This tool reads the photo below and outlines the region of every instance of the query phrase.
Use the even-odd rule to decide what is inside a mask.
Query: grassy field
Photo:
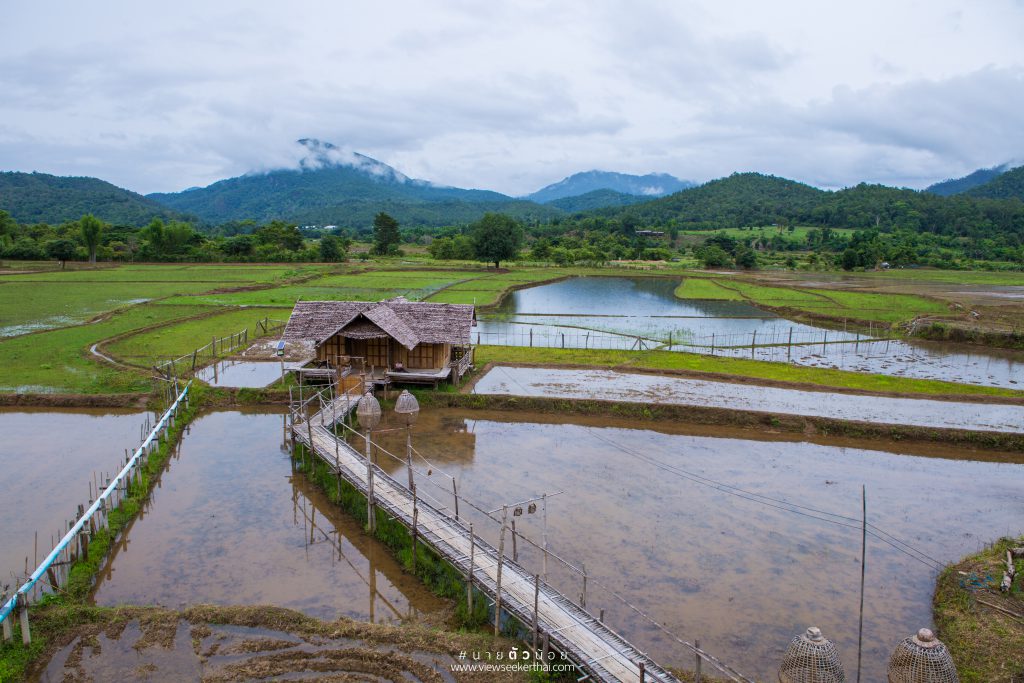
[[[248,330],[249,340],[257,338],[256,320],[266,317],[286,320],[292,308],[262,308],[257,310],[246,308],[226,311],[215,315],[184,321],[175,325],[156,328],[129,335],[104,346],[102,350],[107,355],[130,364],[148,368],[159,362],[191,353],[196,349],[209,343],[211,339]]]
[[[730,377],[743,377],[865,391],[951,396],[962,395],[1006,396],[1024,398],[1024,392],[1001,388],[959,384],[951,382],[906,378],[829,369],[805,367],[773,362],[699,355],[682,352],[560,349],[495,346],[479,346],[476,351],[476,366],[482,366],[487,363],[538,363],[548,365],[587,365],[601,367],[699,372],[722,375],[724,380]]]
[[[114,267],[36,272],[14,275],[0,275],[0,337],[12,336],[43,329],[51,329],[81,323],[95,316],[131,304],[222,289],[268,285],[322,272],[326,269],[320,266],[240,266],[175,264],[171,265],[129,265]]]
[[[817,315],[826,315],[836,319],[844,318],[892,323],[900,323],[921,315],[941,315],[950,313],[949,307],[942,302],[909,294],[888,294],[854,291],[779,287],[760,285],[737,279],[716,277],[708,278],[687,276],[674,293],[681,298],[702,299],[740,300],[771,307],[786,307]]]
[[[203,307],[142,305],[115,314],[100,323],[82,325],[0,340],[0,354],[5,360],[0,366],[0,392],[107,394],[111,393],[148,392],[153,388],[147,375],[119,369],[91,358],[89,349],[93,344],[122,333],[163,322],[187,317],[206,311]]]
[[[705,272],[683,271],[678,264],[652,270],[526,267],[500,272],[472,263],[433,268],[434,262],[370,262],[330,265],[230,265],[216,264],[130,265],[38,271],[17,275],[0,273],[0,328],[6,328],[8,337],[0,340],[5,362],[0,368],[0,392],[109,393],[147,391],[150,384],[144,373],[135,374],[99,363],[88,354],[90,345],[165,321],[205,314],[210,316],[128,336],[103,346],[108,354],[144,368],[155,360],[184,355],[210,339],[253,327],[255,320],[266,316],[284,318],[296,300],[377,300],[399,295],[415,300],[494,305],[509,289],[573,275],[679,275],[683,279],[675,294],[683,298],[743,301],[839,318],[899,322],[916,316],[948,313],[944,303],[915,295],[761,285],[741,278]],[[881,391],[1001,394],[1000,390],[790,366],[737,359],[700,357],[668,353],[647,355],[638,367],[695,370]],[[980,282],[1012,283],[1015,274],[926,272],[933,279],[949,279],[963,275]],[[598,365],[636,363],[632,355],[612,352],[608,360],[594,360]],[[110,310],[114,314],[89,325],[75,324]],[[538,350],[508,350],[504,354],[537,356]],[[58,328],[30,335],[22,333],[40,325]],[[580,362],[594,352],[569,351]],[[903,272],[882,274],[878,277],[908,278]],[[150,303],[130,304],[141,299],[156,299]]]
[[[1016,619],[991,605],[1024,616],[1024,591],[1019,578],[1024,572],[1024,560],[1016,559],[1017,577],[1014,588],[1008,593],[1000,593],[997,587],[1003,573],[1007,548],[1024,545],[1024,537],[1016,539],[1004,538],[979,553],[972,555],[945,569],[938,578],[933,605],[934,616],[939,638],[946,644],[953,656],[962,683],[1010,683],[1024,679],[1024,619]]]

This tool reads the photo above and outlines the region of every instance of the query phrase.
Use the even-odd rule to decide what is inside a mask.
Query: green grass
[[[765,286],[738,279],[732,279],[718,276],[713,278],[687,278],[676,291],[676,296],[683,298],[725,298],[730,295],[735,300],[745,300],[756,305],[791,308],[819,315],[826,315],[835,319],[847,319],[897,323],[907,321],[921,315],[942,315],[951,312],[945,303],[910,294],[885,294],[869,292]]]
[[[1024,593],[1018,577],[1011,592],[1002,595],[997,588],[1005,565],[1006,550],[1024,544],[1024,537],[1016,539],[1004,538],[982,551],[946,568],[938,578],[933,601],[933,611],[939,638],[947,645],[956,665],[961,683],[1007,683],[1024,678],[1024,623],[978,602],[978,598],[1019,614],[1024,614]],[[960,584],[965,574],[978,578],[993,577],[984,590],[969,591]],[[1015,562],[1018,574],[1024,573],[1024,559]]]
[[[148,367],[158,362],[180,357],[210,343],[213,337],[224,337],[248,329],[249,339],[255,339],[257,335],[256,321],[265,317],[286,319],[291,312],[290,308],[232,309],[221,314],[182,322],[174,325],[138,332],[103,346],[104,353],[126,363]],[[209,358],[200,359],[205,363]]]
[[[475,362],[478,367],[488,363],[525,363],[553,365],[584,365],[588,366],[700,372],[721,375],[725,378],[735,376],[875,392],[887,392],[949,396],[954,395],[971,395],[1024,397],[1024,392],[1000,388],[960,384],[943,381],[905,378],[821,368],[804,367],[772,362],[698,355],[687,353],[663,351],[645,351],[558,349],[497,346],[477,346]]]
[[[11,336],[41,329],[53,329],[83,322],[99,314],[145,300],[170,296],[175,294],[201,291],[214,288],[208,283],[181,282],[177,283],[55,282],[34,282],[8,281],[0,284],[0,336]]]
[[[0,337],[73,325],[123,306],[149,300],[252,285],[262,285],[323,271],[323,267],[239,266],[179,264],[175,265],[130,265],[82,270],[72,270],[0,276]]]
[[[725,300],[743,300],[743,296],[737,291],[725,287],[710,279],[687,277],[675,290],[675,296],[684,299]]]
[[[103,322],[54,330],[0,340],[0,356],[5,360],[0,365],[0,392],[97,394],[147,392],[151,390],[151,383],[147,375],[119,369],[97,361],[91,357],[89,349],[92,344],[131,330],[204,312],[202,307],[139,305],[115,314]]]

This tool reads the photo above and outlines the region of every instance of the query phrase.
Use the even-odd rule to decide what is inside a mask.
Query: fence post
[[[712,334],[711,351],[711,352],[712,357],[715,353],[715,333]]]
[[[530,328],[529,329],[529,345],[532,349],[533,345],[533,331],[532,327]]]
[[[695,665],[695,682],[700,683],[702,678],[702,658],[700,652],[700,643],[699,639],[695,639],[694,643],[695,649],[695,656],[696,660]]]
[[[211,346],[211,357],[216,357],[216,337],[214,336],[212,337]]]
[[[20,619],[22,634],[22,640],[24,645],[27,646],[31,644],[31,637],[29,620],[27,596],[22,593],[18,593],[18,603],[20,610]]]
[[[755,349],[757,333],[755,329],[752,334],[751,351],[751,359],[753,359],[755,354]]]
[[[789,340],[786,344],[786,362],[788,363],[793,357],[793,330],[792,326],[789,330]]]

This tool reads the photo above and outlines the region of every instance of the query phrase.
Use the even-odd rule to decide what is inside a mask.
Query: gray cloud
[[[173,6],[147,7],[123,1],[99,4],[23,3],[10,7],[0,32],[0,168],[97,176],[141,192],[175,190],[254,170],[296,165],[302,153],[293,140],[313,136],[374,157],[409,175],[447,184],[525,193],[576,171],[594,168],[640,173],[658,171],[703,181],[741,169],[774,172],[828,187],[866,181],[919,185],[1024,155],[1024,134],[1016,123],[1024,101],[1022,29],[1024,9],[1018,0],[994,0],[982,10],[938,0],[927,16],[877,0],[866,0],[855,9],[798,2],[769,6],[756,2],[569,2],[479,3],[457,0],[424,6],[410,1],[369,6],[301,0],[286,8],[270,2],[207,3],[183,0]],[[882,12],[884,24],[867,20]]]

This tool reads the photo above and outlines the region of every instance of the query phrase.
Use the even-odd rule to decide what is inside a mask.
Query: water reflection
[[[196,378],[215,386],[246,388],[258,388],[265,387],[282,377],[282,369],[279,362],[261,362],[230,360],[222,360],[214,363],[196,372]]]
[[[23,577],[34,569],[52,548],[51,538],[63,536],[67,521],[77,518],[76,508],[80,504],[88,505],[91,484],[97,471],[112,472],[124,462],[124,448],[137,446],[140,441],[140,427],[147,417],[145,413],[120,411],[32,409],[0,409],[0,498],[4,506],[3,522],[0,526],[0,584],[15,584],[12,575]]]
[[[567,491],[549,502],[548,529],[552,549],[588,572],[587,605],[595,612],[605,608],[608,622],[665,665],[689,665],[676,644],[611,595],[606,586],[682,636],[696,639],[748,675],[770,679],[789,639],[812,623],[838,641],[845,662],[856,659],[861,484],[867,485],[869,521],[942,562],[953,560],[995,537],[1024,530],[1024,464],[971,461],[967,452],[928,445],[879,445],[833,440],[805,441],[782,435],[758,435],[726,429],[660,425],[656,428],[604,417],[596,419],[488,411],[424,410],[413,432],[417,449],[437,464],[432,476],[417,475],[417,487],[446,502],[447,472],[457,478],[465,515],[490,542],[497,542],[497,525],[466,504],[473,500],[484,511],[545,492]],[[883,680],[886,657],[897,640],[931,622],[931,596],[935,570],[926,558],[923,563],[873,537],[869,539],[865,625],[865,680]],[[573,600],[583,591],[580,578],[552,560],[548,579]],[[527,568],[540,572],[542,554],[520,537],[514,551]],[[519,531],[539,542],[543,532],[539,514],[518,517]],[[772,497],[833,514],[785,512],[771,505]],[[405,434],[394,430],[379,435],[387,449],[401,454]],[[449,432],[464,425],[473,440]]]
[[[672,350],[737,357],[898,376],[1013,388],[1024,387],[1024,353],[960,345],[897,341],[862,342],[863,335],[793,322],[745,302],[682,300],[673,296],[678,278],[624,277],[580,277],[512,292],[493,313],[480,314],[474,339],[484,344],[565,348],[614,349],[654,348],[667,343]]]
[[[331,619],[340,615],[379,622],[399,621],[441,609],[444,603],[405,573],[388,551],[364,534],[358,523],[331,504],[302,474],[293,473],[287,451],[282,452],[283,414],[229,412],[209,413],[194,422],[146,511],[129,529],[94,591],[96,604],[157,604],[174,608],[205,602],[220,604],[271,604],[293,608],[314,616]]]

